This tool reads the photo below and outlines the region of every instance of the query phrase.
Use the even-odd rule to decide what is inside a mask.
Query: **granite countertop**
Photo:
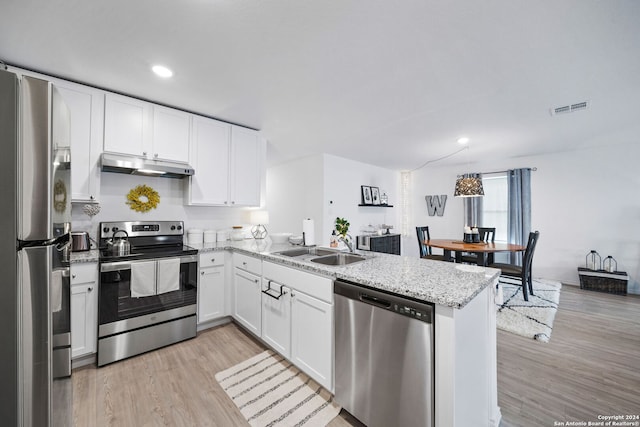
[[[95,249],[92,249],[88,251],[75,252],[71,252],[70,259],[71,263],[84,263],[99,262],[99,250]]]
[[[278,255],[273,253],[300,247],[288,244],[273,244],[269,239],[261,240],[248,239],[241,241],[231,241],[190,245],[201,253],[229,250],[259,257],[264,260],[278,263],[336,279],[342,279],[396,294],[455,308],[462,308],[499,276],[501,270],[464,264],[459,264],[365,251],[355,251],[368,259],[345,266],[332,266],[314,263],[307,260]],[[71,263],[97,262],[99,255],[97,250],[71,253]]]
[[[462,308],[499,276],[501,270],[464,264],[453,263],[364,251],[355,251],[368,259],[345,266],[328,266],[300,259],[273,254],[276,252],[299,247],[288,244],[272,244],[269,239],[258,241],[257,240],[232,241],[194,245],[201,252],[224,250],[230,250],[260,257],[264,260],[283,264],[328,277],[342,279],[403,296],[456,308]]]

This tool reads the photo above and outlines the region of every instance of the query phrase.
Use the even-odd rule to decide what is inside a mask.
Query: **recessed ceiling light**
[[[172,77],[173,73],[170,69],[164,66],[160,65],[155,65],[152,67],[152,71],[157,75],[161,77],[166,78]]]
[[[471,140],[467,137],[462,137],[458,139],[457,142],[461,144],[466,144]]]

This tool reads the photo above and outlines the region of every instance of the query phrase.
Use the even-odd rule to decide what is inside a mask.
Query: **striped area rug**
[[[522,289],[518,284],[519,280],[506,277],[500,277],[499,282],[503,292],[503,303],[498,305],[497,320],[497,328],[543,342],[549,342],[553,327],[553,323],[557,310],[562,286],[560,282],[542,279],[533,279],[532,283],[534,295],[529,295],[529,301],[524,301]]]
[[[276,426],[325,426],[342,410],[332,399],[332,395],[281,356],[268,350],[215,375],[216,380],[233,401],[251,426],[259,427]]]

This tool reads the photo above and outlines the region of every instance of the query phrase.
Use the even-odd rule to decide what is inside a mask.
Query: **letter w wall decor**
[[[447,195],[433,196],[427,195],[425,198],[427,206],[429,216],[435,216],[436,214],[439,216],[443,216],[447,199]]]

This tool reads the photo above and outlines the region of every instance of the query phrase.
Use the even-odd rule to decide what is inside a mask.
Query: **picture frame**
[[[371,188],[371,192],[372,204],[375,205],[379,205],[381,204],[380,197],[380,192],[378,187],[369,187]]]
[[[362,185],[361,187],[362,203],[364,205],[369,205],[373,204],[372,199],[371,187]]]

